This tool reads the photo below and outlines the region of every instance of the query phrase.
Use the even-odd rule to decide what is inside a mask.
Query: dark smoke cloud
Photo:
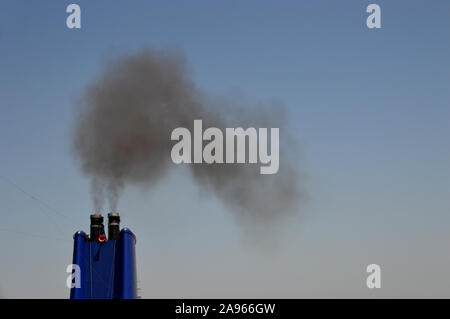
[[[95,211],[101,212],[106,198],[112,210],[116,210],[120,193],[127,184],[150,187],[166,175],[169,168],[174,166],[170,157],[171,148],[176,143],[170,140],[172,130],[178,126],[192,129],[194,119],[203,119],[203,129],[210,126],[222,128],[229,127],[280,127],[280,169],[276,175],[259,175],[260,164],[182,164],[190,166],[194,180],[200,188],[216,195],[230,211],[243,221],[250,223],[278,220],[283,216],[291,215],[298,211],[299,200],[301,195],[297,165],[298,157],[296,143],[286,135],[282,104],[274,101],[255,104],[251,107],[234,96],[212,99],[198,89],[192,79],[181,54],[167,51],[146,50],[137,54],[123,57],[109,63],[98,79],[87,88],[81,99],[75,124],[73,143],[74,153],[80,162],[83,172],[91,178],[92,185],[91,189]]]

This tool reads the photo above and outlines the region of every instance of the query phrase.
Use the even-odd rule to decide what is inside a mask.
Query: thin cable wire
[[[16,183],[14,182],[10,179],[2,175],[0,175],[1,180],[2,179],[8,183],[13,186],[27,196],[32,199],[39,203],[45,208],[49,211],[66,219],[71,219],[73,222],[73,218],[70,217],[60,212],[50,205],[41,199],[25,190],[20,186]]]

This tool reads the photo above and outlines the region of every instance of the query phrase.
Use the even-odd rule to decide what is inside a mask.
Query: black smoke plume
[[[259,175],[260,164],[188,164],[192,172],[193,180],[200,189],[209,191],[222,201],[226,208],[241,220],[250,223],[270,221],[297,213],[301,195],[299,179],[298,154],[295,141],[288,136],[283,114],[283,104],[274,101],[247,105],[235,97],[212,98],[197,88],[187,68],[185,58],[180,54],[169,51],[147,49],[136,54],[122,57],[108,63],[102,74],[86,89],[77,105],[78,110],[73,138],[73,149],[83,171],[91,180],[91,190],[95,212],[101,212],[107,199],[111,210],[116,210],[119,196],[124,187],[129,184],[150,187],[162,179],[173,164],[170,155],[174,142],[170,138],[172,130],[178,127],[192,128],[194,119],[203,119],[203,129],[213,126],[219,128],[232,127],[280,127],[280,167],[278,173],[273,175]]]

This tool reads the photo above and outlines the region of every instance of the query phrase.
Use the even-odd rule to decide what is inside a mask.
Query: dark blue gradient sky
[[[238,90],[253,100],[278,98],[287,106],[291,129],[301,143],[302,160],[298,164],[305,176],[303,185],[308,195],[298,218],[283,230],[275,249],[262,250],[247,244],[240,226],[215,198],[201,196],[183,168],[173,170],[168,178],[151,190],[127,188],[118,205],[124,221],[138,236],[138,273],[143,297],[450,297],[450,249],[450,11],[450,1],[131,1],[74,1],[82,8],[82,30],[70,30],[65,26],[67,1],[41,1],[7,0],[0,3],[0,175],[16,184],[0,178],[0,290],[3,297],[68,297],[65,268],[71,261],[73,232],[88,228],[88,215],[92,210],[88,179],[81,175],[70,154],[70,139],[74,116],[74,105],[86,85],[93,81],[109,59],[150,46],[160,48],[176,48],[184,53],[194,78],[201,89],[215,96]],[[382,289],[375,291],[365,288],[365,266],[377,262],[382,268]],[[366,6],[374,2],[382,7],[382,30],[369,30],[366,26]],[[39,203],[28,195],[40,198],[45,204]]]

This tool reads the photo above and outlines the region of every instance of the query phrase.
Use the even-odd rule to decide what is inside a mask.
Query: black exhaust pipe
[[[104,228],[103,220],[103,216],[100,214],[93,214],[89,216],[91,221],[90,228],[90,240],[93,241],[104,242],[106,239]]]
[[[108,240],[119,240],[120,238],[120,217],[118,213],[114,212],[108,214]]]

